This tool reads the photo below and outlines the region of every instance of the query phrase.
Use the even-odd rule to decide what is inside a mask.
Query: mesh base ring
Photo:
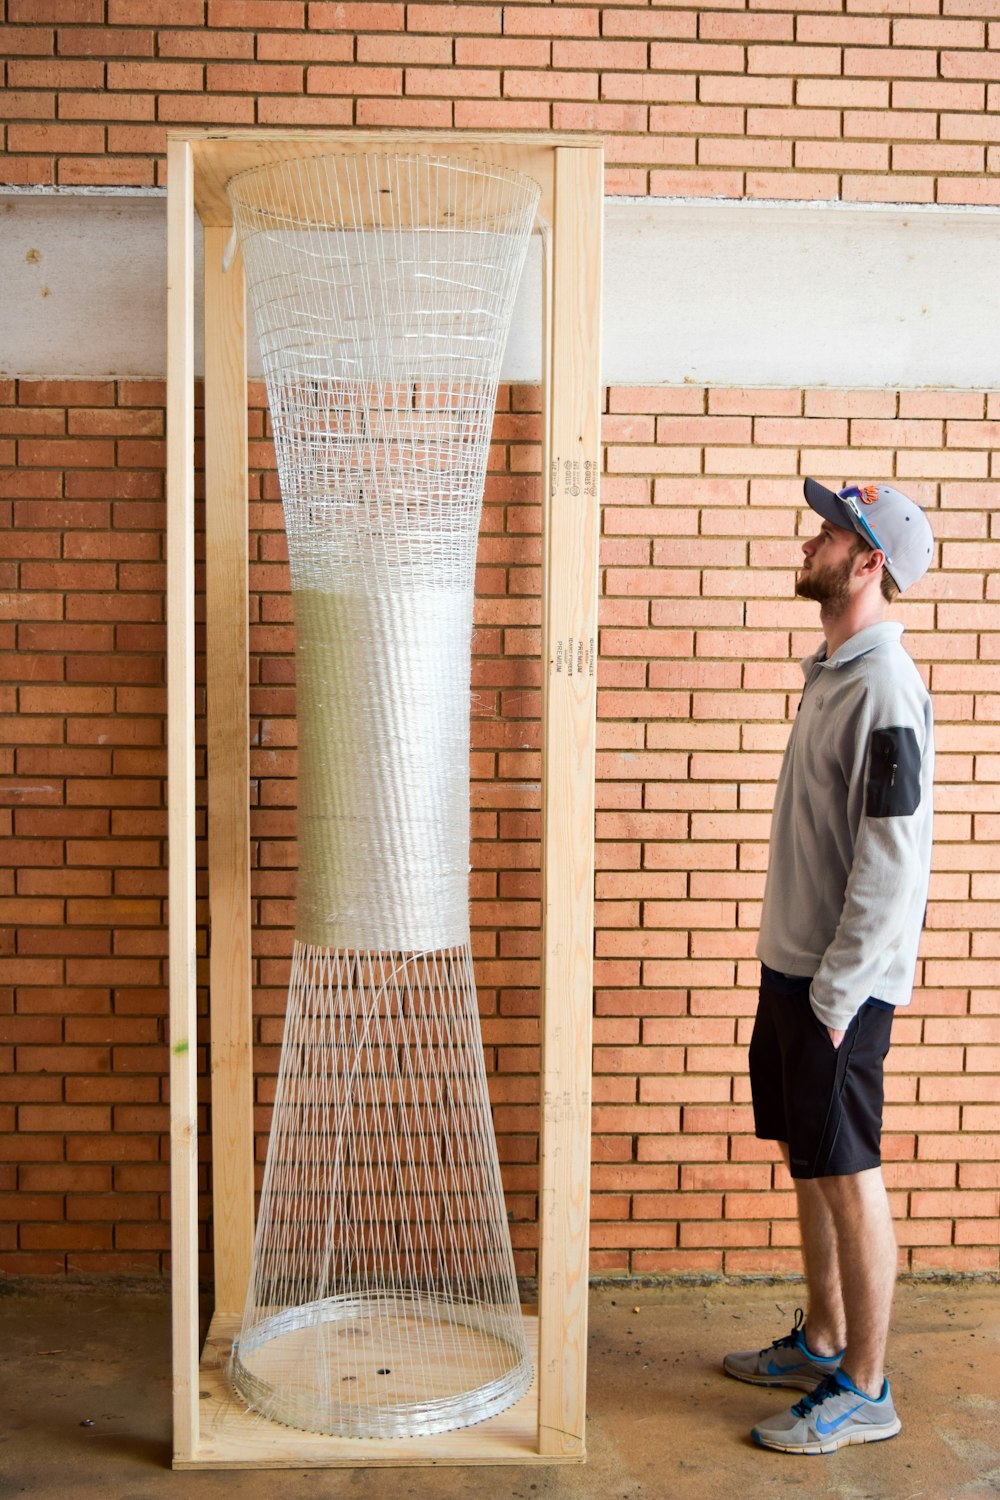
[[[255,1326],[251,1343],[235,1344],[229,1370],[232,1388],[257,1411],[282,1425],[338,1437],[377,1438],[427,1436],[486,1421],[516,1403],[530,1387],[533,1369],[521,1349],[495,1329],[495,1315],[481,1305],[456,1306],[414,1298],[334,1296],[279,1312]],[[492,1370],[506,1362],[509,1367],[499,1376],[468,1386],[478,1367]]]

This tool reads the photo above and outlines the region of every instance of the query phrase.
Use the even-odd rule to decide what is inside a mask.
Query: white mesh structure
[[[263,1414],[289,1425],[342,1436],[414,1436],[479,1422],[518,1400],[531,1381],[489,1103],[470,946],[468,896],[470,651],[476,546],[499,368],[538,198],[537,184],[502,169],[413,156],[330,155],[254,169],[228,184],[265,370],[288,538],[296,622],[299,743],[299,864],[296,937],[283,1047],[245,1313],[230,1368],[235,1391]]]

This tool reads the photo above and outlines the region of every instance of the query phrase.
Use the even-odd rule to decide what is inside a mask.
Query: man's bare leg
[[[832,1212],[818,1179],[794,1179],[797,1200],[803,1259],[809,1295],[806,1324],[807,1347],[815,1354],[828,1357],[840,1352],[845,1347],[847,1332],[837,1234]],[[780,1142],[786,1166],[789,1162],[788,1146]]]
[[[817,1178],[813,1184],[825,1202],[825,1209],[834,1228],[846,1327],[846,1349],[841,1366],[860,1391],[876,1399],[881,1394],[888,1331],[897,1270],[897,1242],[880,1166],[854,1175]],[[812,1310],[810,1305],[810,1331],[812,1326]]]

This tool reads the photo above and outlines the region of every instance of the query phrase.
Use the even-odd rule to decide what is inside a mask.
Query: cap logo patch
[[[860,487],[859,493],[863,504],[868,505],[872,505],[877,501],[878,495],[878,486],[874,485],[865,485]]]

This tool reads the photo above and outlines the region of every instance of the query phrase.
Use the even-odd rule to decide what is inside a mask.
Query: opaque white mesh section
[[[531,1383],[488,1097],[469,941],[469,660],[477,535],[500,361],[538,197],[537,185],[505,171],[413,157],[330,156],[260,168],[229,184],[265,366],[286,523],[295,603],[300,760],[297,937],[277,1092],[246,1309],[231,1368],[236,1391],[277,1421],[344,1436],[417,1435],[481,1420],[517,1400]]]
[[[454,946],[469,938],[469,685],[471,622],[468,591],[409,591],[383,597],[299,588],[295,595],[299,756],[299,861],[297,933],[302,942],[333,947],[417,950]]]

